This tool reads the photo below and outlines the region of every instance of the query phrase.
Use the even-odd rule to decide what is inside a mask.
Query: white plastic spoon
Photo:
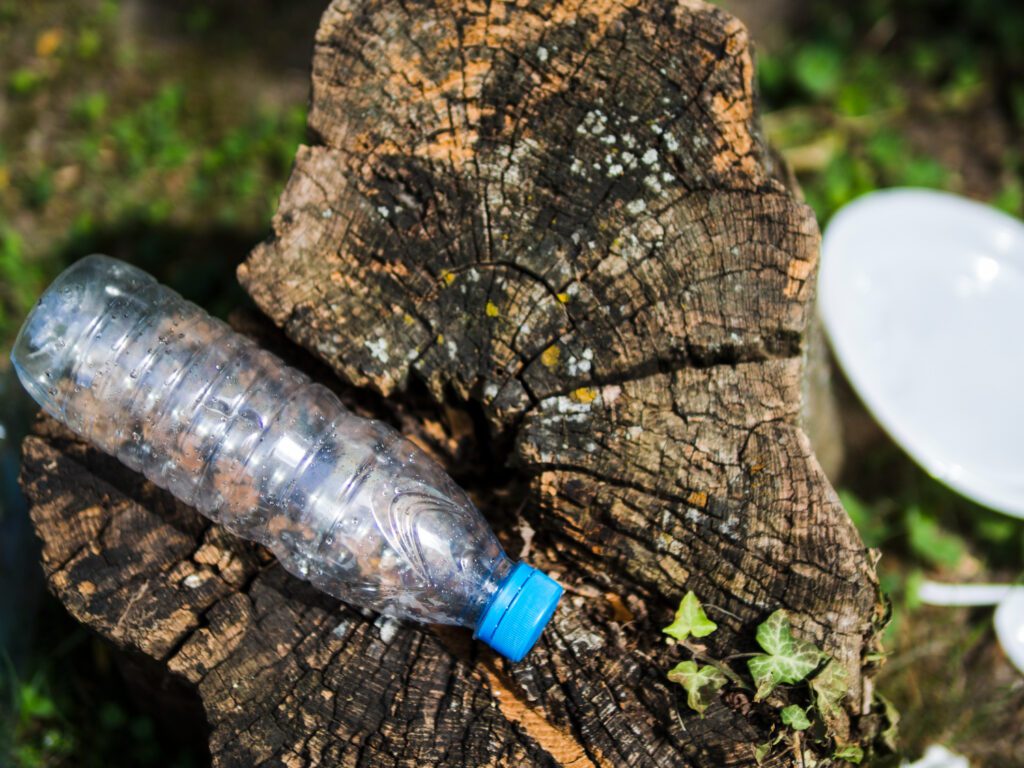
[[[855,390],[884,429],[931,475],[968,497],[1007,514],[1024,517],[1024,296],[1024,223],[989,207],[947,193],[917,189],[893,189],[867,194],[839,211],[825,231],[819,280],[819,310],[834,352]],[[920,594],[924,601],[940,605],[998,605],[995,616],[996,635],[1010,660],[1024,673],[1024,587],[989,585],[945,585],[926,582]]]
[[[856,391],[884,429],[931,475],[968,497],[1009,515],[1024,516],[1024,223],[987,206],[946,193],[916,189],[895,189],[869,193],[845,207],[835,216],[825,232],[819,281],[819,309],[836,357]]]
[[[924,603],[937,606],[966,607],[997,605],[994,621],[997,637],[1006,655],[1017,668],[1024,673],[1024,586],[985,584],[947,584],[926,580],[921,585],[918,596]]]

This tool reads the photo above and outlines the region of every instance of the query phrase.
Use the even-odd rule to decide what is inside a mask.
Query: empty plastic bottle
[[[344,601],[397,617],[465,626],[509,659],[519,661],[532,648],[554,611],[563,589],[553,580],[522,562],[513,564],[471,501],[435,462],[386,424],[353,415],[332,393],[133,266],[104,256],[90,256],[69,267],[44,293],[19,332],[11,358],[22,384],[48,414],[234,533],[269,547],[287,570]]]

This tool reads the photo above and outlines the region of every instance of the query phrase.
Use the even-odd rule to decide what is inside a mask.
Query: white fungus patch
[[[556,397],[555,404],[557,412],[561,414],[580,414],[589,412],[591,409],[591,403],[578,402],[565,395]]]
[[[593,356],[592,351],[588,349],[583,353],[581,357],[571,356],[566,362],[569,373],[572,376],[589,373],[592,367],[592,360]]]
[[[373,357],[382,363],[387,363],[390,358],[388,351],[388,343],[386,339],[381,338],[376,340],[365,340],[364,345],[370,352]]]
[[[627,433],[628,437],[632,440],[636,440],[642,435],[643,431],[642,426],[637,425],[633,425],[627,428]]]
[[[485,385],[483,392],[485,397],[492,400],[497,396],[499,390],[497,384],[490,382]]]
[[[393,618],[381,615],[374,623],[374,626],[378,628],[380,638],[386,644],[390,643],[394,638],[401,625],[399,621]]]
[[[325,219],[330,219],[333,215],[333,209],[328,208],[321,211],[321,217]]]
[[[389,209],[385,206],[378,206],[377,210],[380,215],[384,218],[389,218],[390,214]]]
[[[543,63],[547,61],[549,56],[548,50],[542,46],[537,48],[537,57],[540,62]]]
[[[645,165],[651,165],[657,162],[658,158],[658,153],[656,149],[652,148],[645,151],[641,159]]]
[[[597,136],[601,135],[606,129],[608,118],[606,114],[599,110],[592,110],[587,112],[583,119],[576,129],[577,134],[591,134]]]
[[[666,147],[669,152],[674,152],[678,150],[679,146],[678,140],[670,133],[665,133],[663,137]]]
[[[605,385],[601,391],[601,397],[604,404],[608,405],[615,402],[620,397],[622,390],[620,386],[616,385]]]
[[[608,170],[608,176],[611,178],[616,178],[622,176],[624,172],[624,167],[620,164],[616,163],[611,165]]]
[[[663,188],[657,176],[653,174],[649,174],[644,179],[644,185],[653,192],[657,194],[662,193]]]
[[[643,213],[646,209],[646,202],[642,199],[637,199],[627,203],[626,208],[627,212],[634,216]]]
[[[566,639],[576,655],[594,652],[604,647],[605,641],[602,635],[580,628],[570,633]]]
[[[204,583],[204,579],[197,573],[192,573],[184,579],[184,586],[190,589],[195,589],[199,587]]]
[[[346,633],[350,625],[350,620],[344,619],[339,622],[331,632],[332,636],[339,638],[343,637]]]

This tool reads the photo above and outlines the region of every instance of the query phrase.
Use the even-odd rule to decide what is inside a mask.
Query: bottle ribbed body
[[[434,462],[388,425],[351,414],[334,394],[134,267],[95,255],[75,263],[49,288],[23,326],[12,356],[22,383],[51,416],[236,534],[269,547],[287,570],[345,601],[401,617],[472,626],[510,567],[493,533],[468,498]]]

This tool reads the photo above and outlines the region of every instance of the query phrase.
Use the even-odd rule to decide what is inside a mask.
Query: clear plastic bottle
[[[397,617],[464,626],[515,662],[530,650],[553,613],[562,590],[555,581],[524,563],[513,564],[471,501],[437,464],[388,425],[353,415],[332,393],[133,266],[104,256],[90,256],[67,268],[45,292],[22,326],[11,357],[23,386],[49,415],[234,533],[269,547],[287,570],[344,601]]]

